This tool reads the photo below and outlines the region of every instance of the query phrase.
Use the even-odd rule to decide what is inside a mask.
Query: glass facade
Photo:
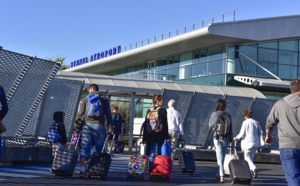
[[[283,80],[291,80],[296,78],[300,78],[300,67],[299,63],[300,55],[300,45],[299,38],[296,39],[272,41],[273,42],[262,42],[236,46],[235,44],[230,43],[226,43],[196,50],[171,56],[167,56],[163,58],[150,61],[145,61],[144,63],[106,73],[108,75],[115,75],[124,77],[150,79],[165,80],[172,80],[184,82],[189,82],[202,84],[221,85],[226,85],[228,75],[239,75],[266,78],[274,78],[274,75]],[[275,91],[273,97],[278,97],[278,92]],[[271,95],[272,90],[267,92],[266,95]],[[237,46],[240,52],[239,53],[235,51]],[[256,61],[259,65],[255,65]],[[269,71],[268,73],[265,69]]]
[[[225,85],[225,81],[227,54],[226,55],[227,44],[214,46],[207,48],[194,51],[180,54],[172,56],[167,56],[163,58],[130,67],[117,70],[107,73],[107,75],[115,75],[124,77],[137,78],[149,79],[168,80],[173,80],[177,81],[199,83],[204,84],[221,85]]]
[[[299,77],[299,59],[300,55],[299,46],[299,39],[295,39],[293,40],[276,41],[270,42],[260,43],[248,45],[240,45],[239,50],[244,54],[265,68],[278,77],[283,80],[291,80]],[[257,77],[268,78],[274,78],[271,74],[252,62],[244,56],[240,54],[238,59],[235,59],[236,70],[234,74],[239,75],[245,75]],[[235,46],[231,46],[232,48]]]

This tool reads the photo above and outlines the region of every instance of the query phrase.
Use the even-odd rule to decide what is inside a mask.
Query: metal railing
[[[167,39],[183,34],[202,28],[207,26],[211,24],[211,23],[222,22],[231,21],[235,21],[235,14],[236,10],[228,12],[213,17],[211,18],[203,19],[203,20],[174,30],[164,33],[155,36],[139,41],[126,45],[121,48],[121,52],[123,52],[138,48],[150,44]]]
[[[136,73],[125,74],[127,75],[124,77],[128,78],[143,79],[160,80],[169,80],[174,81],[176,79],[176,75],[161,74],[157,73],[138,72],[134,72]]]

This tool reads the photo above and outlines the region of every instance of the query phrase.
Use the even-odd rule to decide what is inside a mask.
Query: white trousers
[[[250,149],[246,149],[242,150],[244,151],[244,159],[247,161],[251,171],[253,172],[256,168],[256,167],[253,161],[256,153],[258,149],[257,147],[254,147]]]

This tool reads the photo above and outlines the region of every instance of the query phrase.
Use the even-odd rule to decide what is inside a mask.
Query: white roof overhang
[[[202,85],[189,83],[169,81],[164,81],[143,79],[121,78],[121,77],[91,74],[85,73],[60,71],[56,74],[56,78],[84,81],[85,82],[84,89],[88,88],[90,84],[94,83],[98,85],[100,90],[99,91],[108,95],[124,97],[133,95],[134,93],[136,97],[151,97],[155,94],[161,94],[164,89],[172,90],[185,91],[197,92],[213,94],[247,97],[265,98],[265,96],[260,92],[252,88],[242,87],[235,87],[207,85]]]
[[[234,78],[235,80],[243,83],[248,85],[257,86],[268,87],[272,87],[281,88],[290,89],[290,81],[286,81],[274,79],[260,78],[244,76],[234,76]]]
[[[295,15],[293,16],[289,16],[277,17],[258,19],[237,21],[229,22],[213,23],[209,26],[163,40],[134,49],[127,51],[95,61],[91,62],[65,70],[66,71],[70,71],[87,73],[100,74],[113,70],[127,67],[133,65],[157,59],[171,55],[175,55],[181,53],[207,47],[218,44],[225,43],[243,44],[258,41],[264,41],[282,38],[291,38],[300,36],[300,15]]]

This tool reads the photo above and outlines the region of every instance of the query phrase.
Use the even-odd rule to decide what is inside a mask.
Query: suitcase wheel
[[[149,181],[154,181],[154,179],[151,175],[149,178]]]

